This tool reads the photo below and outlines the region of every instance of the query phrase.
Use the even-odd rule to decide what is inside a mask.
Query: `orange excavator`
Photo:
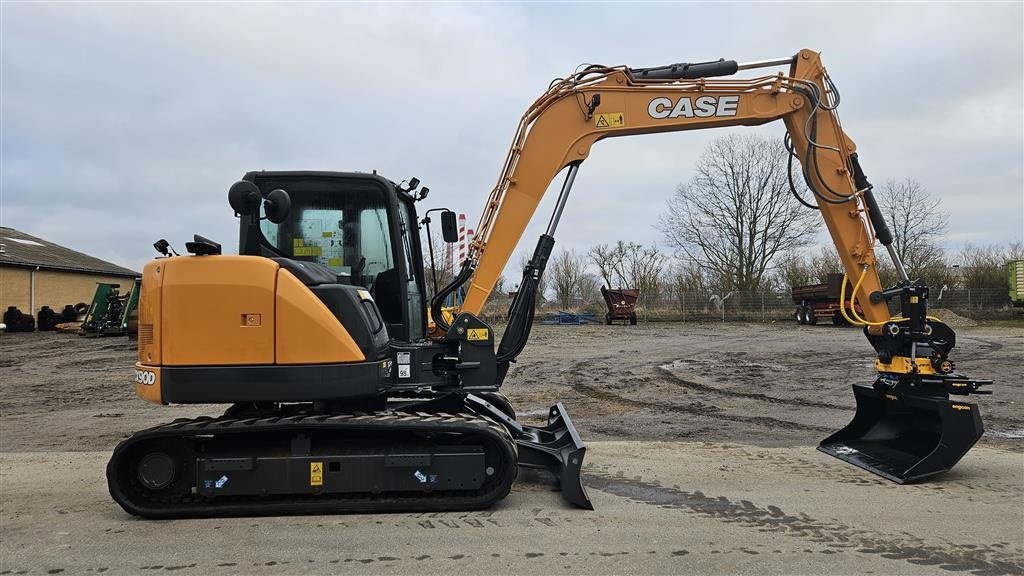
[[[490,506],[508,494],[520,466],[550,470],[560,481],[564,499],[582,508],[592,507],[580,476],[586,448],[561,402],[551,407],[545,426],[523,425],[500,388],[530,334],[538,282],[554,246],[554,235],[579,168],[596,142],[609,137],[781,122],[786,125],[792,184],[794,159],[812,196],[800,201],[821,213],[846,270],[842,296],[860,302],[847,320],[861,326],[877,357],[875,382],[853,385],[858,408],[851,424],[820,442],[822,451],[897,482],[916,481],[949,470],[983,434],[977,405],[949,397],[980,393],[988,382],[959,375],[949,357],[956,338],[950,327],[927,315],[928,286],[907,277],[851,140],[842,129],[837,114],[839,94],[815,51],[803,50],[792,57],[740,64],[727,60],[646,68],[590,65],[554,82],[523,116],[460,273],[431,299],[429,325],[416,203],[429,193],[415,178],[399,185],[374,173],[251,171],[229,189],[228,200],[240,222],[239,255],[223,255],[219,244],[200,236],[185,245],[190,256],[176,256],[164,240],[154,245],[163,256],[145,265],[139,309],[139,349],[133,384],[139,397],[158,404],[228,404],[220,416],[178,420],[135,433],[116,447],[106,470],[110,494],[130,513],[151,518],[362,511],[476,509]],[[562,171],[566,175],[549,223],[526,267],[501,340],[479,314],[550,183]],[[901,278],[894,287],[881,286],[874,247],[876,240],[886,247]],[[448,321],[441,308],[448,294],[463,289],[464,303]],[[440,212],[445,241],[453,241],[454,213]],[[745,80],[733,75],[755,69],[762,74]]]

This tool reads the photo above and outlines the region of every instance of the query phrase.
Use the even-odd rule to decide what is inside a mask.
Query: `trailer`
[[[1015,260],[1007,263],[1008,278],[1009,284],[1009,294],[1013,307],[1024,307],[1024,260]]]
[[[798,323],[802,325],[816,325],[819,319],[830,319],[834,325],[839,326],[848,324],[841,311],[840,307],[844,305],[849,316],[850,312],[849,302],[840,303],[843,278],[843,274],[829,274],[824,283],[792,287],[792,302],[797,305],[794,315]],[[859,304],[855,300],[855,310],[859,316],[864,314]],[[848,293],[853,291],[851,286]]]
[[[635,308],[640,292],[638,289],[628,289],[620,288],[612,289],[601,286],[600,291],[608,309],[605,315],[605,323],[610,326],[614,320],[620,320],[627,321],[632,325],[637,325],[637,318]]]

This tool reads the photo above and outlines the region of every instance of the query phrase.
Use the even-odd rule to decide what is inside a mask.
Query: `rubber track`
[[[135,433],[116,447],[107,466],[106,475],[111,496],[130,514],[151,518],[173,518],[343,513],[350,512],[422,511],[470,510],[487,508],[507,495],[516,477],[518,469],[515,444],[504,428],[482,417],[466,414],[388,412],[363,414],[322,414],[243,419],[202,417],[194,419],[181,419]],[[271,432],[345,433],[355,431],[361,432],[435,434],[460,434],[489,441],[488,450],[498,446],[502,452],[498,473],[477,492],[451,491],[368,494],[336,494],[251,497],[238,496],[211,498],[190,494],[172,500],[139,498],[141,491],[133,486],[120,486],[120,478],[132,478],[134,471],[117,472],[120,465],[133,465],[126,457],[142,442],[164,439],[234,435],[241,436]]]

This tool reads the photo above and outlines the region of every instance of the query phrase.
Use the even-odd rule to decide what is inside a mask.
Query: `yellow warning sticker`
[[[294,238],[293,241],[293,247],[301,247],[305,244],[303,238]]]
[[[468,329],[467,334],[467,340],[472,341],[481,341],[489,339],[489,329],[483,328],[478,328],[476,329]]]
[[[624,116],[624,112],[612,112],[608,113],[603,113],[595,115],[595,126],[599,128],[605,128],[620,127],[625,125]]]
[[[334,232],[330,231],[324,231],[326,232],[322,232],[322,237],[325,238],[331,238],[334,236]]]
[[[321,247],[317,246],[295,246],[293,249],[293,256],[320,256],[322,251]]]
[[[910,303],[913,304],[917,304],[919,301],[919,297],[917,296],[911,296],[910,299]]]
[[[333,267],[341,267],[342,265],[342,259],[340,258],[329,258],[328,261],[328,266]]]
[[[323,486],[323,462],[310,462],[310,486]]]
[[[956,410],[966,411],[970,411],[970,406],[957,404],[950,404],[951,407]]]

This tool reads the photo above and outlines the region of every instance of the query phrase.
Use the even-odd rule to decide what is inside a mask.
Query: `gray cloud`
[[[950,245],[1021,240],[1024,212],[1021,4],[799,4],[389,5],[13,4],[2,4],[2,153],[0,215],[2,223],[137,269],[151,256],[150,242],[164,236],[179,245],[195,231],[234,247],[236,228],[224,198],[228,185],[249,169],[377,170],[397,180],[416,174],[433,189],[430,205],[447,205],[476,217],[496,177],[519,116],[551,80],[584,62],[640,66],[723,57],[750,60],[788,55],[803,47],[818,49],[842,92],[844,126],[857,142],[868,174],[876,182],[913,175],[940,199],[951,214]],[[675,185],[689,177],[693,163],[706,143],[722,131],[611,140],[598,144],[581,171],[559,233],[559,245],[579,248],[620,238],[650,243],[661,239],[652,226]],[[554,194],[549,194],[520,246],[531,247],[546,222]],[[756,129],[781,138],[782,125]]]

